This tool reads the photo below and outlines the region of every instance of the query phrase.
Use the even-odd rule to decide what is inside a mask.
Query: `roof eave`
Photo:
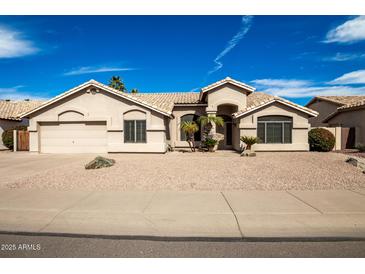
[[[30,115],[46,107],[67,97],[89,86],[94,86],[109,92],[117,96],[131,101],[135,103],[157,112],[166,116],[171,117],[172,113],[170,112],[165,111],[161,110],[142,101],[136,99],[130,96],[116,92],[115,90],[100,83],[94,80],[90,80],[55,97],[36,108],[20,115],[20,118],[28,117]]]
[[[268,101],[255,107],[248,110],[239,114],[233,114],[234,118],[238,118],[248,114],[254,111],[263,107],[271,104],[276,102],[281,103],[287,106],[298,110],[299,111],[303,112],[313,117],[317,117],[319,113],[317,111],[311,110],[306,110],[299,106],[298,106],[291,104],[288,103],[280,99],[275,98],[273,99]]]

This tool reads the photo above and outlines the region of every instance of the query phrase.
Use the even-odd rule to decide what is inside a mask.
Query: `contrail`
[[[241,22],[241,26],[239,31],[233,36],[231,40],[229,40],[226,46],[223,51],[220,52],[214,60],[214,62],[216,65],[212,70],[208,72],[208,76],[209,75],[217,71],[223,67],[223,62],[222,64],[221,59],[235,47],[246,34],[249,30],[251,27],[253,16],[243,16]]]

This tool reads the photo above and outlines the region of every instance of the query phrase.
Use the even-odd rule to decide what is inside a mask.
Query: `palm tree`
[[[200,116],[198,119],[198,121],[203,128],[204,128],[204,132],[203,135],[206,136],[210,133],[214,123],[217,126],[223,126],[224,124],[224,120],[222,117],[218,116],[209,115],[207,116]]]
[[[109,86],[117,90],[124,92],[126,92],[126,89],[124,84],[122,80],[119,76],[112,76],[112,77],[109,81]]]
[[[193,121],[184,121],[181,125],[181,129],[185,132],[186,136],[186,141],[187,141],[192,152],[195,152],[195,145],[194,134],[199,130],[199,126]]]

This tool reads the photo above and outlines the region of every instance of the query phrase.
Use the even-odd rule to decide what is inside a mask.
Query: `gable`
[[[247,91],[243,89],[229,83],[226,83],[207,92],[206,93],[203,98],[207,103],[210,108],[215,108],[220,105],[225,104],[235,105],[238,106],[238,109],[242,109],[246,107],[247,103]]]
[[[99,94],[103,93],[104,95],[108,95],[113,97],[114,99],[121,98],[129,102],[154,111],[166,116],[170,117],[172,112],[168,112],[138,98],[136,98],[126,93],[121,92],[93,80],[91,80],[81,85],[67,91],[55,97],[36,108],[28,112],[24,113],[20,116],[21,118],[30,116],[44,109],[48,109],[53,106],[57,103],[64,100],[73,95],[78,94],[83,94],[87,93],[92,95],[95,94]]]
[[[90,117],[104,118],[111,117],[114,119],[119,119],[123,113],[131,110],[135,110],[144,113],[152,111],[150,109],[127,99],[108,92],[103,90],[94,93],[88,92],[88,88],[85,88],[77,92],[61,99],[30,114],[29,115],[30,118],[37,117],[37,119],[46,119],[49,117],[58,117],[58,120],[70,120],[74,121]],[[161,116],[160,114],[155,112],[155,115]]]
[[[315,117],[319,114],[315,111],[305,107],[301,106],[289,101],[279,97],[271,97],[271,99],[268,99],[265,103],[265,101],[259,104],[251,106],[238,112],[232,115],[236,118],[243,116],[261,109],[267,106],[274,104],[279,104],[284,105],[288,107],[294,111],[299,111],[304,113],[308,116]]]

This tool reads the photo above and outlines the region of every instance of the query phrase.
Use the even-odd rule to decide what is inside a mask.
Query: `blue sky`
[[[347,16],[88,16],[0,16],[0,99],[49,98],[90,79],[106,83],[113,74],[121,76],[129,90],[135,88],[143,92],[197,91],[204,86],[228,76],[254,86],[257,90],[284,97],[297,103],[304,104],[314,95],[348,95],[365,94],[365,16]]]

